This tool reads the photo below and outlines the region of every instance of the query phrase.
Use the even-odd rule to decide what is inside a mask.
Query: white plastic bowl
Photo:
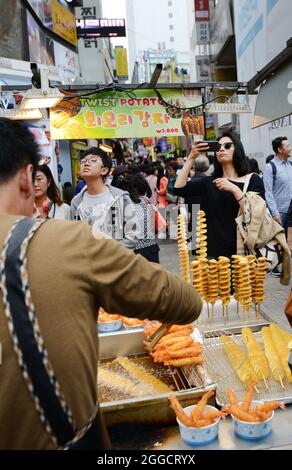
[[[251,422],[242,421],[238,419],[233,416],[232,417],[234,424],[234,431],[237,436],[243,439],[253,441],[264,439],[266,437],[272,432],[272,425],[274,414],[273,410],[271,416],[265,421],[253,423]],[[251,407],[255,407],[264,403],[256,400],[251,402]]]
[[[220,418],[209,426],[199,428],[193,427],[188,427],[181,423],[179,419],[177,418],[178,423],[181,437],[183,441],[187,444],[191,446],[203,446],[208,444],[212,442],[217,439],[219,430],[219,424]],[[197,405],[192,405],[184,408],[184,412],[189,416],[191,412]],[[218,411],[216,408],[210,405],[206,405],[203,412],[214,411],[214,410]]]
[[[121,319],[119,319],[115,320],[106,322],[97,322],[98,332],[103,333],[105,333],[117,331],[122,327],[122,323]]]

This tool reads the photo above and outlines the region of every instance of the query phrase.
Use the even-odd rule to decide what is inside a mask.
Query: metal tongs
[[[145,348],[148,352],[152,352],[154,348],[159,341],[165,334],[171,326],[171,324],[162,324],[153,334],[149,336],[145,342],[144,341]]]

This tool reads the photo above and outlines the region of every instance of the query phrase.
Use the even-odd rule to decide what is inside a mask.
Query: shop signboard
[[[205,45],[209,44],[210,40],[210,31],[209,22],[207,21],[198,21],[200,22],[196,22],[196,44],[199,45]]]
[[[127,80],[128,78],[128,64],[127,53],[127,49],[121,46],[117,46],[115,49],[116,67],[116,74],[117,78],[123,80]]]
[[[78,44],[75,20],[75,16],[66,8],[59,3],[58,0],[52,0],[52,19],[53,31],[58,35],[75,46]]]
[[[209,0],[195,0],[194,4],[195,8],[195,18],[196,22],[199,21],[209,21]]]
[[[171,117],[153,89],[144,90],[135,90],[130,97],[128,92],[100,92],[89,96],[79,97],[61,102],[58,106],[51,110],[50,115],[52,138],[57,139],[81,139],[120,138],[178,136],[183,135],[180,117]],[[195,90],[181,89],[176,90],[162,89],[160,93],[165,101],[182,108],[194,107],[202,104],[201,93]]]
[[[207,56],[197,56],[196,59],[196,64],[197,82],[211,82],[211,70],[210,57],[206,55]]]

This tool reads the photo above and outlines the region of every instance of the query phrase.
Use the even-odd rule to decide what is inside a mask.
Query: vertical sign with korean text
[[[115,48],[116,68],[116,74],[117,78],[124,80],[128,80],[128,66],[127,53],[127,49],[123,47],[118,46]]]
[[[209,13],[209,0],[195,0],[195,18],[196,22],[203,21],[208,21],[210,20]]]

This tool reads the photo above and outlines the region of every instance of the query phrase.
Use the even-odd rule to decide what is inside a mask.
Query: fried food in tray
[[[118,320],[122,317],[121,316],[117,314],[110,314],[106,312],[103,308],[100,308],[99,310],[98,317],[98,321],[101,322],[109,322],[113,321]]]
[[[195,342],[191,335],[193,330],[192,325],[172,325],[154,347],[152,352],[150,354],[155,362],[162,363],[167,366],[181,367],[195,365],[199,365],[203,363],[204,359],[202,355],[203,348],[201,343]],[[154,331],[147,328],[144,332],[146,345],[147,344],[150,332]]]

